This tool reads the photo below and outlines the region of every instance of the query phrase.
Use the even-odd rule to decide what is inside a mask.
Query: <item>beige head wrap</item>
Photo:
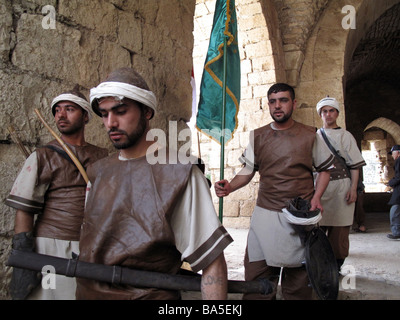
[[[335,98],[332,98],[328,96],[319,101],[316,107],[318,113],[320,116],[320,111],[322,108],[326,106],[330,106],[336,109],[337,109],[338,112],[340,112],[340,108],[339,103]]]

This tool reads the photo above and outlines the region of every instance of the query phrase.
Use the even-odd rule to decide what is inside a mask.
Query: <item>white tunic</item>
[[[324,210],[320,224],[322,226],[350,226],[353,222],[355,203],[347,204],[346,197],[347,192],[350,190],[351,182],[350,178],[346,176],[342,179],[330,181],[328,186],[321,199]],[[340,156],[345,159],[347,166],[352,169],[358,169],[365,165],[365,162],[354,138],[351,133],[341,128],[336,129],[325,129],[326,134],[331,144]],[[321,134],[319,129],[317,134]]]

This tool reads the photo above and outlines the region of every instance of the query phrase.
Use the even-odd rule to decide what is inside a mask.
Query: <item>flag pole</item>
[[[220,180],[224,180],[224,175],[225,157],[224,153],[225,145],[225,128],[226,106],[226,88],[227,66],[227,37],[225,34],[224,39],[224,45],[223,68],[223,73],[222,108],[222,112],[221,135],[220,139],[221,145],[220,168]],[[219,219],[222,224],[223,221],[223,197],[219,197]]]

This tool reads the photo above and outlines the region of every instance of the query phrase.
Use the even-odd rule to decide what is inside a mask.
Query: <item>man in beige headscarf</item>
[[[357,197],[357,188],[360,168],[366,164],[354,138],[348,131],[338,126],[337,121],[340,109],[338,101],[334,98],[330,97],[326,97],[317,103],[317,111],[323,122],[323,128],[318,130],[318,135],[325,135],[331,145],[338,154],[343,160],[335,156],[335,169],[331,170],[330,181],[328,186],[324,194],[321,199],[324,209],[324,213],[320,225],[327,231],[327,235],[333,249],[338,264],[339,272],[343,263],[349,252],[349,234],[350,228],[353,223],[355,204]],[[346,166],[349,168],[350,176],[348,175]]]
[[[15,182],[5,204],[17,209],[15,219],[15,235],[13,239],[13,249],[32,251],[43,254],[65,258],[71,258],[72,252],[79,254],[79,239],[85,200],[86,182],[76,166],[57,140],[53,140],[43,147],[37,149],[29,156]],[[107,150],[87,143],[85,139],[84,129],[91,117],[90,105],[82,93],[75,89],[60,95],[53,99],[51,109],[58,129],[61,134],[61,138],[73,152],[84,168],[108,154]],[[48,289],[40,285],[40,277],[36,278],[36,272],[14,268],[10,287],[10,291],[13,299],[65,300],[75,299],[76,279],[55,274],[55,284],[48,284]],[[22,274],[30,276],[32,283],[20,282],[25,278]],[[29,292],[35,287],[32,293]]]

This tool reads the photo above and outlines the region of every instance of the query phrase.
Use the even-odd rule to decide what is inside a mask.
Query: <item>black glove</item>
[[[13,268],[13,271],[9,289],[10,289],[10,293],[13,300],[22,300],[26,299],[33,289],[38,286],[41,282],[41,272],[34,271],[26,269],[17,268]],[[24,251],[29,252],[34,252],[35,246],[35,240],[31,232],[22,232],[14,235],[12,242],[12,248],[16,250]]]
[[[287,202],[287,210],[295,216],[299,218],[306,218],[308,219],[314,217],[320,213],[319,209],[313,210],[315,211],[310,211],[311,205],[310,201],[302,199],[301,197],[297,197],[292,200]]]

